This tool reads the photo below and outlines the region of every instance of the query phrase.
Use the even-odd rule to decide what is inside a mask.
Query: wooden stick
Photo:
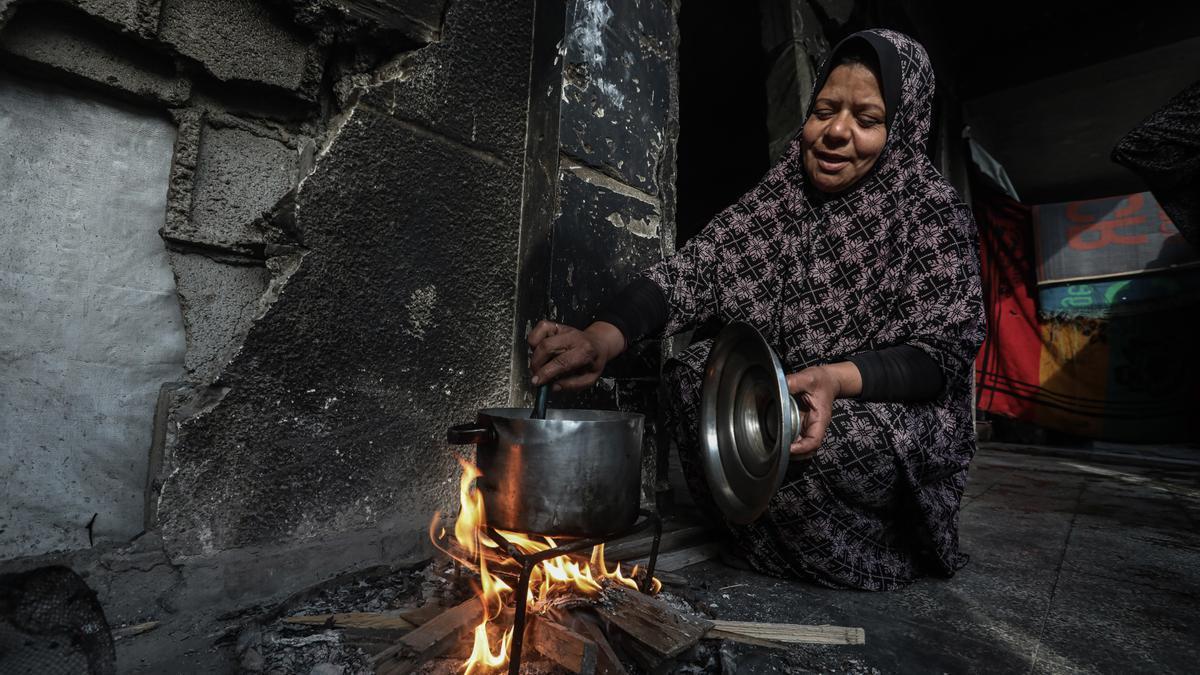
[[[543,616],[534,616],[527,632],[526,645],[571,672],[581,675],[592,675],[596,672],[598,649],[594,641]]]
[[[428,659],[438,656],[476,626],[482,619],[482,604],[478,598],[472,598],[442,613],[402,637],[398,642],[373,657],[372,664],[377,675],[403,675],[411,672]]]
[[[615,585],[607,587],[593,608],[609,623],[616,626],[662,658],[673,658],[695,644],[713,625],[711,621],[698,617],[680,613],[662,601],[625,587]]]
[[[718,639],[745,644],[775,649],[787,649],[789,645],[785,643],[744,635],[739,633],[722,631],[714,628],[709,631],[704,637],[706,639]]]
[[[657,561],[655,571],[657,575],[660,569],[664,572],[675,572],[689,566],[715,558],[719,555],[720,548],[719,544],[710,542],[660,555]],[[638,564],[644,567],[649,560],[639,560]]]
[[[414,608],[403,608],[397,611],[397,615],[416,626],[422,625],[446,610],[434,601],[430,601],[420,607]]]
[[[597,675],[629,675],[624,667],[604,632],[600,627],[587,618],[579,618],[576,622],[577,627],[582,634],[594,641],[597,647],[597,660],[596,669]]]
[[[112,636],[114,641],[125,639],[136,636],[154,629],[161,624],[157,621],[151,621],[127,626],[112,630]]]
[[[823,625],[809,625],[766,623],[714,620],[712,627],[704,637],[710,638],[735,639],[744,637],[789,644],[823,644],[832,645],[865,644],[865,631],[860,627],[847,627]]]
[[[645,557],[649,555],[654,537],[649,535],[630,540],[621,540],[605,546],[605,560],[610,561],[622,561]],[[660,541],[660,554],[703,542],[712,538],[707,529],[701,526],[694,526],[682,528],[671,532],[664,532]]]
[[[310,615],[298,615],[286,618],[284,622],[294,624],[316,626],[335,629],[344,628],[355,628],[385,630],[412,630],[417,626],[396,613],[368,612],[358,612],[354,613],[345,613]]]

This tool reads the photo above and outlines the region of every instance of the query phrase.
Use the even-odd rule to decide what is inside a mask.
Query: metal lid
[[[799,411],[789,393],[782,364],[769,345],[756,329],[746,323],[734,322],[725,327],[715,341],[706,363],[700,419],[701,459],[713,498],[728,520],[736,524],[748,524],[760,516],[781,484],[788,466],[790,444],[800,431]]]

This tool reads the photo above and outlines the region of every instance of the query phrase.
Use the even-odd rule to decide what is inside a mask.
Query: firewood
[[[397,611],[397,615],[416,626],[422,625],[443,612],[445,608],[432,601],[416,608],[402,608]]]
[[[662,601],[622,586],[613,585],[605,589],[593,609],[608,622],[635,639],[661,658],[672,658],[694,645],[712,628],[712,622],[699,617],[678,612]]]
[[[360,648],[370,655],[376,654],[392,646],[400,636],[416,628],[415,624],[401,617],[398,612],[368,612],[312,615],[297,615],[283,619],[285,623],[316,628],[342,630],[342,638],[347,643]]]
[[[650,553],[654,535],[645,535],[632,539],[619,540],[605,546],[605,558],[609,561],[622,561],[648,557]],[[660,541],[659,553],[669,552],[688,546],[698,544],[712,538],[707,529],[700,526],[692,526],[669,532],[664,532]]]
[[[597,675],[629,675],[625,669],[604,632],[599,626],[586,618],[580,617],[573,625],[579,632],[592,640],[597,645],[597,656],[596,671]]]
[[[392,612],[358,612],[354,613],[346,613],[292,616],[284,619],[284,623],[315,626],[334,629],[343,628],[353,628],[400,631],[407,631],[417,628],[415,624]]]
[[[157,621],[151,621],[122,627],[112,630],[112,636],[114,641],[125,639],[136,636],[157,628],[161,623]]]
[[[737,640],[742,637],[788,644],[819,644],[834,645],[865,644],[865,631],[860,627],[847,627],[823,625],[809,625],[766,623],[714,620],[711,628],[705,637]]]
[[[594,641],[543,616],[532,616],[530,626],[526,632],[526,645],[571,672],[581,675],[593,675],[596,671],[598,647]]]
[[[687,650],[677,658],[666,658],[656,654],[653,650],[621,631],[614,631],[612,643],[617,651],[624,655],[637,666],[637,671],[646,675],[671,675],[679,670],[679,660],[686,657],[687,653],[692,650]]]
[[[714,542],[710,542],[660,555],[656,563],[655,574],[658,575],[660,570],[666,573],[675,572],[689,566],[715,558],[719,555],[720,545]],[[648,560],[639,560],[638,565],[645,566]]]
[[[454,644],[464,635],[472,631],[482,618],[482,606],[478,598],[472,598],[457,606],[443,612],[404,636],[396,643],[373,657],[372,664],[377,675],[404,675],[413,671],[425,660],[438,656]]]

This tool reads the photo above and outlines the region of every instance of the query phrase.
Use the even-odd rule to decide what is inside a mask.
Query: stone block
[[[187,346],[184,363],[191,377],[200,381],[212,381],[240,346],[259,310],[259,301],[267,287],[271,275],[264,266],[224,264],[203,255],[171,252],[171,259],[186,332]]]
[[[202,130],[192,185],[190,219],[182,222],[172,218],[164,229],[164,235],[176,240],[220,247],[239,252],[257,253],[264,243],[264,232],[253,222],[272,209],[279,200],[295,186],[299,157],[297,151],[277,140],[242,128],[206,123]]]
[[[440,37],[442,18],[448,0],[410,0],[400,3],[389,0],[334,0],[335,4],[356,20],[372,24],[378,29],[398,31],[416,41],[426,43],[436,41]]]
[[[534,3],[530,0],[508,3],[502,11],[486,0],[465,0],[453,3],[447,11],[441,41],[407,55],[389,71],[380,72],[388,80],[363,94],[361,101],[374,108],[444,135],[468,146],[496,154],[505,161],[519,163],[523,158],[529,90],[531,35]]]
[[[139,27],[139,0],[68,0],[74,5],[87,14],[96,17],[130,32],[136,32]]]
[[[190,82],[176,74],[173,64],[168,60],[150,52],[132,40],[116,35],[105,35],[83,22],[77,12],[50,5],[21,6],[0,35],[0,49],[24,61],[87,80],[120,93],[151,99],[170,105],[182,104],[190,95]]]
[[[659,194],[661,165],[668,141],[668,122],[674,65],[673,20],[669,3],[656,0],[615,0],[571,3],[565,46],[560,132],[562,151],[649,194]]]
[[[321,65],[317,48],[311,39],[294,27],[289,19],[258,0],[163,0],[159,37],[184,55],[200,63],[209,73],[223,81],[256,83],[274,86],[293,93],[307,100],[314,100],[321,76]]]

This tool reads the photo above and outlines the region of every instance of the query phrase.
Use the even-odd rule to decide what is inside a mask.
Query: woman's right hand
[[[535,386],[554,381],[553,391],[585,389],[595,383],[608,361],[620,354],[625,348],[624,336],[614,325],[604,322],[595,322],[583,331],[565,325],[543,320],[537,324],[528,337],[528,343],[533,351],[530,362],[530,369],[533,374],[532,382]]]

